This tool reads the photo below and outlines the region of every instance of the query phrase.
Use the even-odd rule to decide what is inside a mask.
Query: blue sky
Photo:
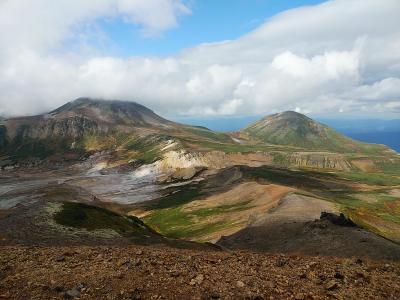
[[[189,3],[192,13],[181,18],[178,27],[155,36],[149,37],[143,36],[137,26],[133,26],[120,18],[112,18],[100,20],[99,25],[107,34],[112,45],[108,44],[103,50],[105,54],[127,57],[139,55],[142,56],[164,56],[174,54],[183,49],[195,46],[204,43],[219,42],[219,41],[236,39],[261,25],[270,17],[280,12],[293,8],[321,3],[325,1],[317,0],[197,0]]]

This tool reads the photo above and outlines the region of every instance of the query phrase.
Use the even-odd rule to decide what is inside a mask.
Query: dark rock
[[[65,261],[65,257],[64,256],[60,256],[56,258],[56,262],[64,262]]]
[[[63,292],[64,291],[64,287],[60,285],[58,285],[54,287],[54,290],[59,293]]]
[[[179,277],[180,276],[180,272],[178,271],[173,271],[170,273],[172,277]]]
[[[301,273],[299,276],[300,279],[304,279],[307,278],[307,274],[305,273]]]
[[[359,258],[357,258],[355,262],[355,263],[360,265],[363,264],[363,260]]]
[[[129,291],[128,295],[128,299],[133,300],[141,300],[142,298],[140,290],[138,288],[134,288],[136,289]]]
[[[285,259],[281,259],[283,258],[279,259],[278,260],[276,263],[277,268],[278,267],[282,267],[286,265],[287,264],[287,260]]]
[[[340,279],[340,280],[344,279],[344,277],[340,272],[336,272],[334,276],[336,279]]]
[[[320,220],[326,220],[332,223],[333,224],[340,226],[352,227],[356,227],[357,225],[352,221],[344,216],[344,214],[342,213],[338,216],[335,214],[327,212],[321,212]]]
[[[213,292],[211,292],[210,297],[212,299],[220,299],[221,297],[219,293],[215,291]]]
[[[244,299],[249,300],[264,300],[265,298],[261,295],[249,295]]]

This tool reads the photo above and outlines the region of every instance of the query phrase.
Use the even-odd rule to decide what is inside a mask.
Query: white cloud
[[[370,85],[362,85],[358,87],[346,94],[347,97],[350,98],[368,101],[388,102],[392,101],[396,99],[400,102],[400,78],[394,78],[390,77],[384,79],[380,81],[375,82]]]
[[[332,0],[319,5],[291,10],[275,16],[250,33],[236,40],[200,45],[168,58],[146,57],[121,58],[98,56],[94,51],[69,53],[63,50],[63,43],[67,40],[79,36],[87,30],[93,35],[95,23],[99,18],[121,17],[139,26],[144,33],[153,35],[177,26],[178,16],[191,13],[183,1],[173,0],[99,0],[61,1],[39,0],[35,1],[7,0],[0,3],[0,114],[15,114],[34,113],[52,109],[69,100],[82,96],[136,100],[162,113],[200,115],[261,114],[290,109],[313,113],[336,112],[399,112],[400,87],[400,0]]]
[[[92,25],[94,21],[103,18],[123,17],[125,21],[139,26],[147,34],[157,34],[177,26],[177,18],[181,15],[190,14],[190,9],[180,0],[56,0],[3,0],[0,4],[0,35],[1,53],[6,51],[13,52],[27,49],[47,54],[52,51],[64,41],[68,39],[75,39],[83,36],[80,33]],[[88,33],[94,34],[93,30]]]
[[[126,19],[131,22],[144,25],[143,31],[147,34],[152,35],[170,28],[177,26],[177,16],[191,13],[190,9],[179,0],[118,0],[118,11],[126,15]]]

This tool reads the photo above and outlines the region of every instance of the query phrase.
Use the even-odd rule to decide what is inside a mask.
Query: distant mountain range
[[[375,251],[376,258],[398,257],[398,248],[376,234],[396,242],[400,241],[399,209],[400,157],[396,152],[383,145],[363,143],[352,139],[326,125],[297,112],[289,111],[264,117],[234,132],[217,132],[201,126],[186,125],[168,120],[142,105],[134,102],[80,98],[45,114],[5,119],[0,122],[0,168],[2,177],[0,181],[0,209],[5,217],[0,216],[0,224],[6,231],[3,235],[12,242],[21,240],[27,243],[46,241],[51,245],[64,241],[120,243],[157,243],[177,245],[177,238],[200,242],[220,240],[222,247],[297,252],[301,250],[309,254],[324,253],[331,255],[343,254],[360,257],[360,253]],[[338,228],[319,218],[325,212],[342,213],[354,223],[374,233],[361,232],[355,227]],[[95,230],[108,229],[100,237]],[[201,247],[196,244],[180,244],[186,247]]]
[[[206,128],[180,124],[165,119],[156,114],[151,110],[135,102],[117,101],[107,101],[85,98],[79,98],[60,107],[46,114],[27,117],[20,117],[3,120],[0,129],[0,144],[2,148],[2,153],[18,159],[30,157],[36,157],[43,158],[64,153],[75,154],[77,158],[84,153],[93,150],[129,149],[132,143],[137,143],[138,138],[146,139],[142,143],[151,143],[154,147],[163,140],[173,139],[178,147],[200,149],[206,145],[212,148],[218,148],[221,143],[226,143],[232,148],[241,146],[245,144],[263,146],[259,143],[270,145],[288,146],[312,150],[325,150],[341,153],[383,154],[388,150],[385,146],[362,143],[351,139],[322,124],[317,122],[302,114],[290,111],[268,116],[248,126],[237,133],[239,140],[235,138],[235,134],[226,134],[214,132]],[[149,142],[149,135],[154,139],[154,135],[158,136],[155,141]]]

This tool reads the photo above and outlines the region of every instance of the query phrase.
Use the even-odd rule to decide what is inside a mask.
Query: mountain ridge
[[[232,133],[218,133],[203,127],[181,124],[165,119],[139,103],[119,100],[104,100],[82,97],[65,104],[47,113],[40,115],[5,119],[0,126],[0,153],[20,158],[36,156],[42,159],[54,154],[71,153],[72,157],[78,158],[89,151],[100,150],[115,150],[121,148],[138,151],[147,157],[147,152],[158,153],[168,145],[157,145],[160,141],[173,144],[175,148],[184,148],[196,151],[208,151],[249,152],[266,151],[275,145],[286,151],[285,148],[294,150],[330,151],[338,153],[359,153],[381,155],[388,153],[389,148],[379,145],[367,144],[355,141],[312,119],[297,112],[289,111],[267,116],[243,129],[238,134]],[[157,156],[151,155],[152,159]]]

